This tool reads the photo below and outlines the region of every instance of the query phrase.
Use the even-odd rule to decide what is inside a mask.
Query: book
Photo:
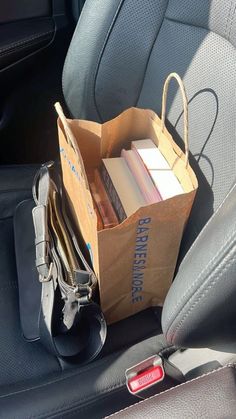
[[[119,222],[115,212],[113,208],[100,175],[98,169],[94,169],[93,180],[91,181],[92,177],[90,177],[90,188],[92,196],[98,211],[101,218],[104,229],[115,227]],[[98,227],[102,226],[98,222]],[[98,219],[99,222],[99,216]]]
[[[156,203],[161,201],[162,199],[149,174],[143,162],[140,158],[138,154],[133,150],[124,150],[123,148],[121,155],[126,161],[145,199],[147,204],[151,204]]]
[[[94,200],[93,198],[94,209],[96,214],[97,220],[97,231],[100,231],[104,229],[104,225],[99,211],[95,201]]]
[[[141,192],[124,158],[119,156],[118,158],[108,158],[102,160],[101,173],[103,181],[107,190],[109,196],[117,215],[120,222],[124,221],[127,217],[131,215],[137,210],[141,207],[146,205],[146,201]]]
[[[174,196],[179,195],[185,193],[179,181],[175,175],[167,161],[153,141],[149,139],[144,140],[138,140],[132,142],[131,149],[137,153],[143,162],[151,177],[163,201]]]

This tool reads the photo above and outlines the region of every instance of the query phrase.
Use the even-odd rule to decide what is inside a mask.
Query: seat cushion
[[[13,220],[14,209],[18,203],[31,197],[31,187],[37,166],[26,166],[16,167],[0,167],[0,319],[0,417],[8,418],[45,417],[56,417],[60,412],[60,417],[74,417],[75,412],[80,412],[80,417],[101,417],[136,401],[127,391],[125,385],[125,369],[130,366],[153,354],[166,348],[166,343],[161,334],[160,317],[161,309],[151,309],[109,327],[107,341],[100,358],[88,366],[68,366],[46,351],[39,341],[30,343],[25,341],[22,335],[19,312],[17,273],[15,260]]]
[[[0,341],[0,385],[2,386],[15,384],[22,381],[37,377],[40,370],[42,375],[47,375],[49,371],[54,372],[61,370],[58,361],[46,352],[37,342],[29,344],[23,339],[21,329],[19,313],[18,296],[18,288],[14,244],[13,217],[15,207],[19,202],[32,196],[31,190],[33,179],[37,168],[36,166],[0,167],[0,314],[0,330],[2,334]]]

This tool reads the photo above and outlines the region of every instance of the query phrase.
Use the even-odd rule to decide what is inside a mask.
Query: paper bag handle
[[[70,128],[67,123],[66,118],[64,114],[61,106],[59,102],[58,102],[54,104],[56,111],[61,121],[66,134],[70,144],[76,152],[76,150],[77,148],[74,141],[74,137],[72,132]]]
[[[184,132],[185,154],[185,159],[186,167],[188,166],[189,160],[189,123],[188,106],[188,102],[185,88],[182,80],[180,76],[176,73],[171,73],[167,78],[164,84],[163,90],[162,103],[161,125],[161,132],[164,132],[165,125],[166,113],[167,96],[168,92],[169,84],[172,78],[176,79],[179,85],[181,91],[183,103],[184,117]]]
[[[81,175],[84,179],[88,189],[88,183],[86,175],[86,173],[82,157],[79,148],[76,143],[74,139],[74,135],[70,127],[67,122],[66,118],[64,114],[61,106],[59,102],[58,102],[54,104],[56,111],[61,121],[66,134],[67,140],[68,142],[69,140],[69,144],[74,150],[74,151],[78,157],[80,165]]]

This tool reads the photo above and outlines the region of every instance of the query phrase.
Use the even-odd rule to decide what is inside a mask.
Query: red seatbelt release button
[[[126,384],[128,389],[130,393],[134,395],[139,393],[147,389],[160,382],[164,379],[165,375],[162,359],[157,355],[155,355],[126,370],[125,375],[126,373]]]

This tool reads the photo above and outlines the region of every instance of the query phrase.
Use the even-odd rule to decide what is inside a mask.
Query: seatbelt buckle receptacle
[[[129,391],[132,395],[140,394],[139,393],[148,389],[163,380],[165,376],[165,373],[162,360],[160,356],[155,355],[126,370],[125,374],[126,376],[126,384]]]

